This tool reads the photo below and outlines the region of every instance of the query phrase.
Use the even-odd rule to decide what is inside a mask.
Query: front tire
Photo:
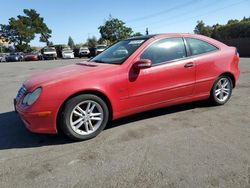
[[[82,94],[70,99],[65,105],[61,115],[61,128],[64,133],[69,137],[74,140],[85,140],[90,139],[98,135],[105,127],[109,119],[109,111],[107,106],[105,102],[99,97],[95,95],[89,94]]]
[[[231,78],[225,75],[221,76],[215,81],[215,82],[211,91],[210,99],[213,104],[216,105],[224,105],[230,98],[232,93],[233,85]]]

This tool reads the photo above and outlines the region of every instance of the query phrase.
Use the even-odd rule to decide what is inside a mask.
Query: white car
[[[0,62],[6,62],[6,58],[5,60],[6,55],[4,54],[0,54]]]
[[[82,57],[90,57],[90,49],[89,51],[88,47],[80,47],[79,51],[79,55],[80,59]]]
[[[47,60],[50,59],[55,59],[53,60],[57,59],[57,53],[55,47],[46,47],[42,49],[42,53],[43,59]]]
[[[96,51],[95,49],[95,55],[97,55],[103,52],[107,47],[107,45],[96,45],[96,49],[95,47]]]
[[[62,51],[62,58],[65,59],[74,59],[75,58],[73,50],[72,50],[69,48],[64,48]]]

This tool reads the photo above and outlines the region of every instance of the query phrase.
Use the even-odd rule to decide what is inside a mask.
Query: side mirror
[[[149,68],[153,65],[152,64],[151,60],[147,59],[141,59],[139,60],[134,63],[134,66],[135,68],[141,70],[139,69],[144,69]]]

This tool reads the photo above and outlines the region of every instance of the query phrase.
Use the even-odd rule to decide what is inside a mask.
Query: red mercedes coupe
[[[116,43],[94,58],[88,61],[54,69],[37,74],[25,81],[14,100],[16,110],[26,126],[30,131],[38,133],[57,133],[59,129],[71,138],[77,140],[84,140],[92,138],[98,135],[105,127],[109,121],[133,114],[149,110],[177,104],[209,99],[214,105],[223,105],[231,98],[232,90],[236,84],[240,74],[238,66],[239,58],[236,48],[228,46],[213,39],[204,36],[192,34],[161,34],[137,37],[124,40]]]

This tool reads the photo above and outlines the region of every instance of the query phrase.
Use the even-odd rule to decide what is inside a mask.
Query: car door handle
[[[187,63],[183,66],[186,68],[190,68],[194,66],[194,63],[192,62],[188,62],[190,63]]]

